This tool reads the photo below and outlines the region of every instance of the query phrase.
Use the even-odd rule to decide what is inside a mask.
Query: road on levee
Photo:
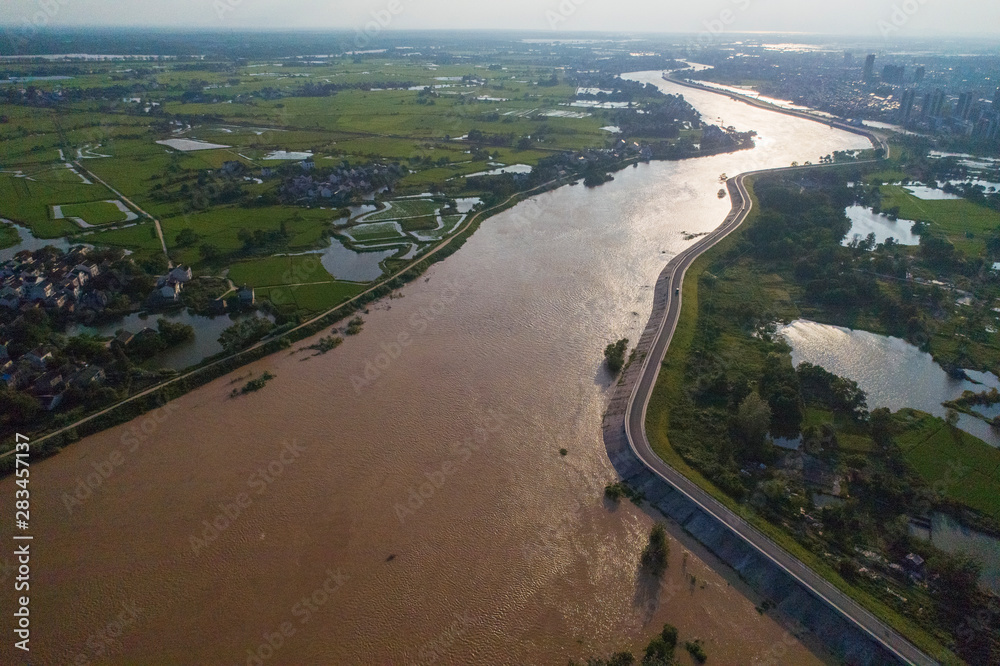
[[[645,423],[648,404],[662,364],[678,323],[682,304],[682,285],[686,272],[696,259],[740,226],[750,212],[753,204],[745,185],[745,179],[753,175],[795,170],[787,168],[741,174],[728,182],[733,201],[733,209],[719,228],[672,259],[662,272],[668,279],[668,304],[639,373],[626,407],[625,418],[625,433],[631,450],[647,468],[678,490],[707,514],[725,525],[791,576],[810,592],[853,622],[866,633],[905,663],[923,666],[938,663],[809,567],[770,539],[708,493],[661,459],[653,450],[646,435]],[[824,164],[799,169],[823,168]]]

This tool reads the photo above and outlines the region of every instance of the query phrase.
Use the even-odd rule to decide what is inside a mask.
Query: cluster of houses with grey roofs
[[[0,308],[11,310],[21,310],[38,307],[72,313],[77,310],[89,309],[99,312],[105,310],[114,296],[114,287],[117,283],[124,284],[123,278],[113,273],[111,268],[113,261],[107,258],[99,263],[92,259],[90,250],[85,247],[78,247],[68,252],[60,253],[49,251],[33,252],[27,251],[19,253],[12,259],[0,265]],[[95,279],[103,274],[106,278],[100,281],[102,288],[95,288]]]
[[[129,279],[113,266],[126,255],[123,250],[116,256],[103,252],[103,261],[92,259],[93,251],[85,246],[80,246],[63,253],[46,250],[38,252],[24,251],[0,265],[0,308],[12,311],[41,307],[47,310],[72,315],[89,310],[99,314],[107,309],[112,300],[127,283]],[[183,285],[192,279],[191,268],[179,266],[158,279],[155,290],[149,295],[150,304],[167,305],[178,302]]]
[[[81,245],[65,253],[48,249],[36,252],[24,251],[0,265],[0,315],[6,310],[5,318],[15,323],[30,309],[43,309],[52,314],[59,314],[73,318],[86,318],[89,313],[103,313],[129,279],[114,265],[126,255],[123,251],[116,255],[102,252],[102,261],[95,260],[93,251]],[[53,411],[59,406],[66,391],[72,386],[82,389],[102,385],[106,378],[105,371],[99,366],[65,364],[57,368],[53,362],[55,347],[44,345],[12,359],[8,349],[11,340],[0,332],[0,385],[12,390],[22,391],[37,398],[45,410]],[[164,304],[178,301],[183,284],[193,279],[190,268],[180,267],[159,278],[149,300]],[[128,346],[134,335],[123,331],[112,343]]]

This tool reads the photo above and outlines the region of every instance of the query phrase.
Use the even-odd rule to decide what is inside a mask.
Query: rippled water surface
[[[365,330],[325,356],[282,352],[178,399],[161,423],[148,418],[87,438],[33,468],[37,548],[31,603],[39,618],[38,663],[97,658],[87,639],[101,634],[129,603],[141,611],[108,649],[116,662],[253,663],[252,654],[268,653],[267,664],[557,663],[623,648],[639,650],[665,621],[679,626],[682,638],[702,637],[713,663],[817,663],[821,660],[754,607],[758,600],[675,529],[669,568],[661,587],[637,578],[636,564],[654,517],[628,503],[611,508],[601,496],[613,474],[600,434],[610,381],[601,366],[604,345],[623,336],[636,340],[650,312],[653,281],[670,257],[693,242],[684,236],[716,228],[730,208],[717,195],[720,174],[783,165],[869,144],[861,137],[661,81],[659,72],[635,75],[688,98],[706,117],[761,134],[758,149],[731,155],[630,168],[600,188],[566,187],[526,202],[487,221],[462,249],[366,316]],[[234,400],[227,396],[249,371],[278,376],[261,393]],[[10,497],[14,479],[0,481],[0,492]],[[270,636],[279,649],[260,648]]]

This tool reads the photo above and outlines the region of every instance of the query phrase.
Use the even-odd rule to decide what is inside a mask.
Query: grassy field
[[[0,249],[5,249],[18,244],[21,240],[18,231],[13,226],[6,224],[0,224]]]
[[[377,223],[363,224],[349,229],[346,233],[359,242],[363,243],[381,240],[396,240],[403,237],[396,224],[392,222],[375,222]]]
[[[905,410],[897,418],[909,427],[897,440],[908,462],[931,486],[950,499],[1000,520],[1000,495],[995,491],[1000,485],[1000,450],[991,447],[977,438],[947,425],[943,420],[922,413]]]
[[[391,206],[388,209],[376,212],[367,216],[365,222],[373,222],[385,220],[393,220],[431,215],[439,209],[441,204],[431,200],[419,199],[403,199],[390,202]]]
[[[335,278],[327,272],[321,263],[319,255],[308,255],[304,256],[279,256],[240,262],[232,265],[230,269],[229,278],[237,285],[245,284],[255,287],[263,287],[318,282],[334,282]]]
[[[218,207],[201,212],[161,219],[170,255],[180,262],[197,264],[200,260],[199,247],[203,244],[209,244],[224,252],[233,252],[244,246],[238,237],[241,230],[254,231],[277,231],[284,227],[289,236],[288,249],[293,251],[312,249],[320,245],[330,222],[337,219],[336,212],[329,210],[272,206],[250,209],[231,207]],[[199,241],[191,247],[178,247],[176,240],[182,229],[191,229],[198,235]]]
[[[437,216],[433,215],[419,217],[414,217],[403,219],[398,222],[404,232],[417,232],[434,230],[437,226]]]
[[[150,221],[126,228],[101,231],[81,236],[79,241],[88,243],[108,245],[141,251],[154,252],[160,252],[161,248],[154,226]]]
[[[33,181],[0,173],[0,216],[9,218],[31,228],[34,234],[41,238],[54,238],[79,232],[79,226],[68,220],[54,220],[51,216],[51,206],[92,202],[100,198],[113,199],[113,194],[100,184],[84,185],[77,179],[77,183],[69,182]]]
[[[923,200],[907,192],[902,186],[883,186],[881,189],[883,196],[882,210],[899,206],[901,219],[930,222],[933,228],[942,231],[958,249],[972,256],[980,256],[985,250],[985,241],[989,234],[1000,226],[1000,212],[976,204],[966,200]]]
[[[61,206],[62,213],[65,218],[79,217],[89,224],[97,226],[116,223],[125,221],[126,215],[115,205],[106,201],[98,201],[89,203]]]
[[[360,284],[340,281],[334,281],[329,283],[288,287],[273,287],[257,290],[258,297],[267,299],[280,309],[296,312],[303,316],[307,316],[328,310],[339,304],[348,300],[364,290],[365,286]]]

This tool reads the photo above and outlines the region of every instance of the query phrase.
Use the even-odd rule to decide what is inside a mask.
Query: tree
[[[669,554],[669,544],[667,538],[665,529],[662,524],[658,523],[650,530],[649,542],[643,551],[641,561],[642,566],[648,570],[653,576],[660,576],[667,567]]]
[[[625,356],[629,340],[626,338],[615,343],[609,344],[605,349],[604,353],[608,368],[615,376],[623,369],[625,362]]]
[[[761,450],[769,430],[772,416],[770,407],[755,390],[749,394],[740,404],[735,419],[736,430],[746,445],[755,450]]]
[[[201,238],[199,234],[190,228],[184,228],[176,235],[176,244],[180,247],[190,247],[196,245]]]
[[[41,410],[41,405],[34,397],[20,392],[3,389],[0,393],[0,414],[4,414],[3,418],[10,426],[20,426],[30,424]]]
[[[668,666],[674,663],[673,659],[678,640],[678,632],[676,628],[669,624],[665,624],[661,634],[653,638],[647,646],[645,652],[642,662],[642,666]]]
[[[160,337],[168,348],[186,341],[194,339],[195,335],[193,327],[185,324],[171,322],[164,318],[160,318],[157,323]]]
[[[210,261],[217,258],[220,253],[217,247],[208,243],[203,243],[199,249],[200,254],[205,261]]]

